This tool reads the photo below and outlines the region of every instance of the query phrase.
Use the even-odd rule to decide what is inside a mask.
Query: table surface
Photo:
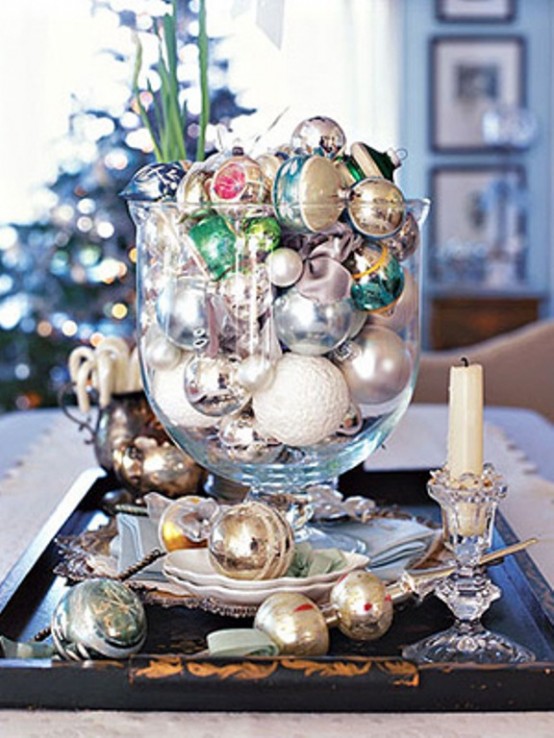
[[[187,735],[205,738],[237,738],[291,736],[295,738],[334,738],[345,729],[364,736],[392,732],[411,738],[433,735],[455,738],[482,736],[489,738],[513,738],[530,735],[536,738],[550,738],[554,733],[554,712],[530,713],[313,714],[273,713],[142,713],[95,711],[39,711],[5,710],[0,713],[0,734],[3,738],[72,736],[127,736],[163,734],[165,738]],[[0,417],[0,582],[23,552],[80,472],[95,465],[92,449],[71,423],[57,409],[8,414]],[[554,587],[554,426],[537,414],[523,410],[504,408],[486,408],[485,450],[509,481],[510,491],[502,511],[520,538],[537,534],[542,543],[534,547],[535,562]],[[439,465],[445,457],[444,441],[447,422],[447,408],[442,406],[412,405],[387,444],[386,450],[377,452],[368,462],[370,468],[397,468],[416,459],[422,467]]]

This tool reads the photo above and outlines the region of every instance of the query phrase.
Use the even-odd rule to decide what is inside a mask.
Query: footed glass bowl
[[[430,207],[427,200],[390,201],[368,213],[377,224],[382,219],[387,225],[370,238],[344,219],[327,226],[326,215],[315,202],[295,202],[294,206],[278,208],[266,203],[167,203],[135,200],[128,204],[137,228],[139,343],[145,389],[153,408],[174,441],[209,471],[250,487],[250,496],[281,507],[299,532],[310,516],[309,486],[334,478],[362,461],[382,444],[408,407],[416,379],[420,349],[420,229]],[[366,212],[362,203],[355,222],[363,222]]]

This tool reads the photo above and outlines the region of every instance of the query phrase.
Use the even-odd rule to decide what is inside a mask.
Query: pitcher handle
[[[72,406],[68,404],[70,394],[74,395],[74,384],[70,381],[63,384],[58,392],[58,404],[62,411],[68,419],[77,424],[79,432],[86,430],[91,435],[84,439],[85,444],[91,445],[95,442],[96,434],[95,428],[92,424],[91,414],[85,418],[78,416],[71,411]]]

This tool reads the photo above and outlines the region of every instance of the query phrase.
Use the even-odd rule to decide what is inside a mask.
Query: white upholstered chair
[[[447,403],[449,367],[465,356],[470,362],[483,364],[485,374],[485,402],[490,405],[521,407],[535,410],[554,422],[554,320],[542,320],[474,345],[447,350],[422,352],[419,376],[414,396],[414,402],[427,403]]]

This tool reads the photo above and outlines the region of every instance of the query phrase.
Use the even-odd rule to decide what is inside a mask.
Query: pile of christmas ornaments
[[[369,420],[393,414],[409,392],[415,366],[414,326],[417,319],[418,290],[407,261],[419,245],[419,226],[392,175],[399,162],[394,152],[381,153],[360,141],[347,147],[344,131],[330,118],[316,117],[301,122],[292,133],[289,146],[254,157],[237,148],[210,156],[202,163],[151,164],[139,171],[122,194],[129,200],[145,253],[140,263],[141,349],[147,372],[148,393],[158,413],[173,431],[209,441],[210,457],[241,464],[268,464],[284,459],[289,449],[344,442],[344,437],[362,433]]]
[[[283,515],[273,508],[259,502],[248,502],[229,507],[218,507],[214,501],[188,496],[172,502],[166,507],[159,522],[160,543],[166,552],[206,545],[214,570],[232,580],[252,583],[269,582],[283,576],[292,564],[295,551],[292,528]],[[255,615],[254,630],[265,634],[277,654],[321,656],[329,650],[329,627],[336,626],[351,639],[366,641],[377,639],[388,630],[392,622],[395,593],[370,572],[356,568],[337,575],[325,612],[298,589],[284,586],[265,599]],[[122,581],[124,573],[114,578],[99,577],[85,580],[68,589],[61,597],[52,614],[50,625],[53,645],[43,656],[58,655],[67,660],[80,660],[102,658],[126,658],[139,651],[147,639],[147,621],[144,608],[138,595]],[[236,634],[233,629],[222,642],[222,630],[208,636],[209,655],[222,655],[229,647],[227,641],[236,642]],[[252,631],[243,646],[245,656],[259,639]]]

